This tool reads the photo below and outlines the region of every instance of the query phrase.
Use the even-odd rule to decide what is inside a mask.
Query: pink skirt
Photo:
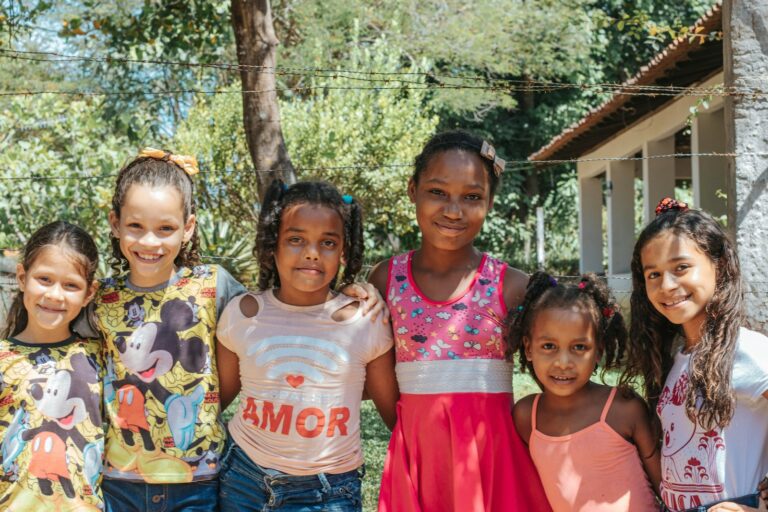
[[[391,438],[385,462],[380,491],[379,512],[442,512],[551,511],[540,480],[526,447],[515,430],[511,414],[511,395],[507,393],[453,393],[428,395],[402,394],[397,408],[398,420]]]

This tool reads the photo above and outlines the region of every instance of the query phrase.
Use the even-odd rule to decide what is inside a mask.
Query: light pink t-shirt
[[[240,406],[228,426],[231,437],[257,465],[295,475],[347,472],[363,464],[360,434],[360,406],[366,374],[366,364],[392,349],[393,343],[389,326],[363,317],[360,309],[347,321],[334,321],[331,314],[355,300],[342,294],[321,305],[304,307],[287,305],[281,302],[270,291],[254,294],[259,306],[259,314],[250,318],[243,316],[239,305],[245,294],[232,300],[221,315],[217,330],[218,341],[238,355],[242,386]]]

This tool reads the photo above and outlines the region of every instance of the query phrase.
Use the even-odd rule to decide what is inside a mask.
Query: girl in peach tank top
[[[515,425],[522,438],[528,442],[531,456],[538,471],[549,502],[555,512],[642,512],[658,510],[659,504],[653,490],[660,488],[660,458],[648,406],[631,391],[616,393],[617,389],[592,382],[590,378],[597,370],[598,361],[605,357],[605,368],[615,365],[623,355],[627,334],[623,319],[604,282],[593,274],[584,275],[579,283],[574,285],[560,284],[549,274],[538,272],[531,277],[523,302],[510,327],[509,344],[519,354],[522,369],[532,371],[543,390],[542,394],[530,395],[520,400],[513,410]]]

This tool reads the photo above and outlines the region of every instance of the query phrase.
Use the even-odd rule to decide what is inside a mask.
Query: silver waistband
[[[478,392],[493,393],[512,392],[513,364],[502,360],[488,359],[463,359],[453,360],[398,362],[396,366],[396,371],[400,392],[404,393],[423,394],[455,393],[466,392]]]

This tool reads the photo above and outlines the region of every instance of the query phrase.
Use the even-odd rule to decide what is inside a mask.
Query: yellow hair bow
[[[141,157],[146,157],[165,161],[169,161],[175,164],[183,170],[187,175],[191,177],[199,173],[198,163],[194,156],[180,155],[173,154],[162,150],[147,147],[147,148],[142,149],[138,156]]]

